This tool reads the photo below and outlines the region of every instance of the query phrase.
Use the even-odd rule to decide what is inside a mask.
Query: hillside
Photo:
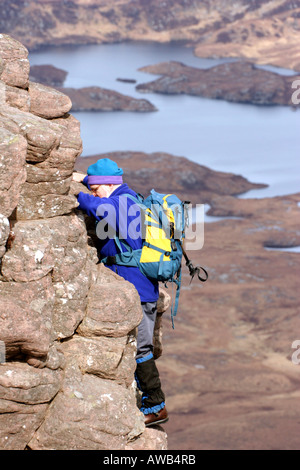
[[[155,41],[160,42],[181,41],[193,45],[196,55],[203,57],[242,57],[256,63],[271,64],[300,71],[300,51],[298,46],[300,38],[300,4],[291,0],[256,0],[251,2],[244,0],[166,0],[162,2],[158,0],[83,0],[62,2],[58,0],[3,0],[1,7],[0,30],[22,41],[30,50],[49,45],[107,43],[132,40],[137,41]]]

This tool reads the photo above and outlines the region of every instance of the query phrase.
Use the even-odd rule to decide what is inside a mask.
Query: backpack
[[[182,259],[184,255],[192,279],[197,272],[199,280],[203,282],[207,281],[208,275],[205,269],[198,267],[194,268],[183,247],[183,241],[185,237],[185,229],[188,224],[187,206],[189,202],[180,200],[175,194],[161,194],[152,189],[149,196],[145,199],[140,193],[135,197],[129,194],[124,195],[132,200],[140,207],[141,213],[142,233],[143,243],[141,249],[135,250],[130,247],[123,238],[121,243],[126,247],[127,251],[123,253],[119,237],[115,236],[115,242],[120,252],[114,256],[105,258],[101,260],[102,263],[138,267],[145,276],[151,279],[164,283],[167,289],[167,282],[172,282],[172,287],[176,286],[175,304],[171,306],[171,313],[172,325],[174,329],[174,318],[177,314],[181,282],[181,269]],[[200,268],[205,274],[204,278],[200,276]]]

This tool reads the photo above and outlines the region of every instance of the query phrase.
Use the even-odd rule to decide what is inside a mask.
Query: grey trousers
[[[136,359],[137,365],[135,375],[136,381],[139,389],[143,392],[142,397],[142,402],[141,411],[146,415],[152,413],[158,413],[165,405],[165,395],[161,388],[161,383],[158,370],[153,355],[153,337],[155,322],[157,314],[157,302],[148,302],[146,303],[142,303],[143,314],[143,318],[138,327],[137,344],[137,354]]]
[[[157,302],[142,302],[143,318],[141,322],[138,327],[137,344],[137,352],[136,359],[138,360],[147,356],[153,353],[153,337],[154,329],[157,313]]]

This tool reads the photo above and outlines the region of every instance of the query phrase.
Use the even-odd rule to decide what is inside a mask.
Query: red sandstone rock
[[[15,107],[25,112],[29,112],[30,108],[30,97],[28,91],[21,88],[14,87],[12,86],[6,85],[2,82],[0,82],[0,86],[1,90],[0,92],[1,96],[1,100],[3,104],[7,104],[10,106]]]
[[[19,42],[8,35],[0,34],[1,51],[0,56],[1,60],[0,73],[0,80],[10,86],[22,88],[26,89],[28,87],[29,79],[29,71],[28,50]]]
[[[5,245],[7,241],[10,231],[10,227],[9,220],[1,214],[0,215],[0,260],[4,254],[6,250]]]
[[[30,106],[30,112],[38,116],[42,117],[46,119],[58,118],[63,116],[71,110],[72,103],[69,97],[62,93],[52,88],[36,83],[30,82],[29,86]]]
[[[135,395],[133,389],[127,389],[113,381],[100,379],[93,374],[82,374],[73,358],[71,364],[65,369],[65,380],[60,393],[51,405],[46,418],[29,443],[29,447],[34,450],[56,449],[61,450],[124,450],[127,443],[128,438],[133,439],[142,434],[144,430],[143,416],[135,406]]]
[[[76,336],[71,340],[63,344],[61,349],[64,353],[65,357],[70,358],[75,357],[82,373],[92,374],[103,379],[113,380],[121,385],[125,385],[127,388],[132,387],[136,364],[135,360],[136,346],[136,341],[133,336],[128,343],[127,335],[119,338],[97,337],[87,338]]]
[[[1,364],[0,366],[0,447],[4,450],[23,450],[36,429],[41,425],[45,416],[49,403],[57,393],[61,385],[62,375],[62,371],[53,371],[49,369],[40,370],[20,362]]]
[[[7,450],[38,449],[125,449],[128,442],[138,441],[145,429],[143,416],[137,408],[134,377],[136,346],[136,328],[141,319],[142,311],[138,294],[133,286],[101,266],[97,266],[98,258],[89,238],[82,214],[74,211],[77,201],[71,179],[75,161],[82,149],[79,122],[67,113],[70,107],[70,99],[54,90],[33,83],[27,92],[28,73],[27,51],[19,44],[0,34],[0,132],[2,139],[0,150],[0,162],[2,169],[0,177],[0,283],[0,447]],[[159,448],[164,444],[154,431],[149,444]],[[13,75],[23,64],[18,78]],[[31,102],[30,111],[25,105]],[[68,340],[60,345],[62,339]]]
[[[1,143],[0,144],[0,161],[1,165],[0,180],[0,200],[1,214],[5,216],[10,216],[18,203],[22,186],[25,181],[26,177],[25,162],[27,146],[26,140],[22,136],[17,135],[2,127],[0,130]]]
[[[50,276],[46,276],[34,282],[25,282],[21,283],[11,282],[0,282],[1,301],[0,308],[0,340],[5,343],[7,359],[16,356],[20,354],[37,357],[42,357],[47,356],[53,336],[52,317],[52,312],[54,301],[54,293]]]
[[[85,317],[77,330],[77,334],[87,337],[101,336],[116,337],[120,337],[128,335],[140,322],[142,318],[142,310],[138,294],[132,284],[124,280],[103,265],[99,265],[97,277],[93,283],[90,290],[88,303]]]

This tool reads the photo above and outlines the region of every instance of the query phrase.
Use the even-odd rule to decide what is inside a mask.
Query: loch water
[[[192,49],[178,44],[135,43],[129,42],[117,44],[53,47],[30,53],[29,58],[31,65],[50,64],[69,72],[64,86],[78,88],[89,86],[98,86],[116,91],[137,98],[148,99],[159,111],[148,113],[126,112],[77,112],[72,114],[81,122],[81,134],[83,141],[83,156],[116,151],[165,152],[184,157],[215,170],[240,174],[252,182],[269,184],[268,188],[249,192],[239,197],[253,197],[257,198],[296,193],[300,191],[299,125],[300,121],[300,111],[281,106],[257,106],[249,104],[240,104],[185,95],[168,95],[149,93],[145,94],[136,91],[136,85],[154,80],[157,76],[139,71],[141,67],[167,61],[176,61],[199,68],[208,68],[229,60],[226,59],[202,59],[194,56]],[[291,74],[295,72],[267,66],[268,69],[284,74]],[[120,82],[118,78],[135,80],[137,84]]]

